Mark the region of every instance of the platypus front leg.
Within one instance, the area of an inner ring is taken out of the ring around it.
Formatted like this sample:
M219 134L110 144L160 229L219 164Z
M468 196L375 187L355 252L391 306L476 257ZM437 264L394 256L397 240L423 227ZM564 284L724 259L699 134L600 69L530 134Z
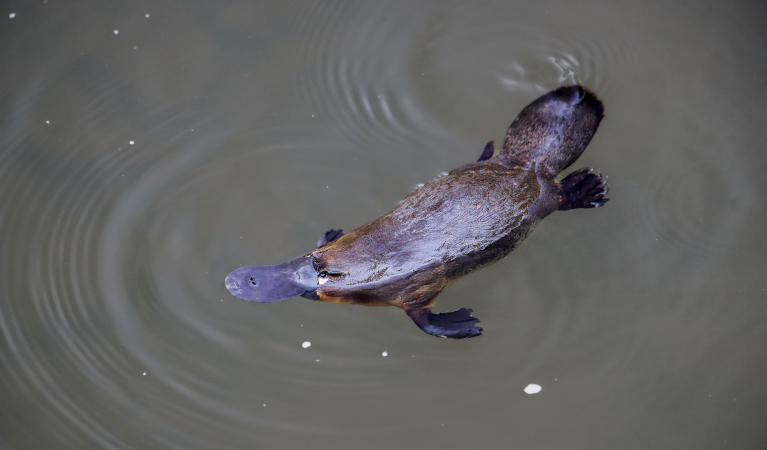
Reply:
M472 309L462 308L456 311L436 314L432 313L430 309L425 307L415 307L405 311L418 327L428 334L440 337L459 339L481 335L482 328L475 325L480 320L471 316Z
M328 244L333 242L343 236L344 234L342 229L330 229L318 240L317 245L318 249Z

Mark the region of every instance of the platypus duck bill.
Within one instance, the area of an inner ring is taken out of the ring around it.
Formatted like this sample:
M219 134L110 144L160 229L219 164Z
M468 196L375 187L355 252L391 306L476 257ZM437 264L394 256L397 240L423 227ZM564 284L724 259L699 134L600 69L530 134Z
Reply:
M265 303L274 302L300 296L312 298L316 295L315 291L319 285L317 273L313 265L313 256L304 256L283 264L271 266L255 266L239 268L228 275L225 280L226 287L232 295L246 301Z

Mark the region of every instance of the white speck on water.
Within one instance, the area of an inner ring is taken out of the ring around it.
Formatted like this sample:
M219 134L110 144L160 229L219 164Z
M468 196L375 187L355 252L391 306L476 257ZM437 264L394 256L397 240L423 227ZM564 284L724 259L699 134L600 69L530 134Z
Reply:
M387 351L383 351L382 354L383 358L384 357L388 356L388 352Z
M316 362L320 362L319 358L318 360L317 358Z
M311 346L311 342L307 341L306 341L302 343L302 347L305 348L307 348Z
M142 376L146 376L148 374L145 372L143 372Z
M134 145L135 142L133 141L129 141L130 146L131 145Z
M266 404L263 404L263 407L266 407Z
M150 14L145 14L145 18L150 18Z
M133 49L136 50L137 48L137 46L134 46Z
M114 31L113 29L113 32L115 35L119 34L119 30L115 29Z
M45 121L46 124L50 124L50 121L48 120Z
M16 13L10 13L9 16L9 18L13 19L14 17L15 19Z
M529 384L528 386L524 388L524 391L528 394L535 394L539 393L542 389L543 388L539 385L535 384Z
M314 115L314 114L312 114L311 116L313 119Z

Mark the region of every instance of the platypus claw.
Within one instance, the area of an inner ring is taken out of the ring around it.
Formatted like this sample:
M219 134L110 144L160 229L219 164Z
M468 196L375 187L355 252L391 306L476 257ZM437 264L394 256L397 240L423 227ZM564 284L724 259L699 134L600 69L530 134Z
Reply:
M609 192L610 188L607 184L607 177L599 173L599 175L593 173L593 169L587 168L583 168L573 172L563 179L560 183L562 194L560 198L560 210L565 210L581 208L594 208L603 206L609 199L604 197Z

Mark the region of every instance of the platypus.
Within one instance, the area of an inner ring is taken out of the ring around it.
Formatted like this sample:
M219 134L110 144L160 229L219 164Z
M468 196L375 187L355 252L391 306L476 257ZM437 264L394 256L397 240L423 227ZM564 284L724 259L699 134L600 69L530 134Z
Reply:
M603 206L607 201L607 179L587 168L576 170L557 182L556 177L580 156L594 135L604 115L603 104L595 95L580 85L560 87L540 97L524 108L510 126L497 156L492 141L486 145L478 161L463 165L416 190L385 215L345 234L339 229L331 229L320 238L315 251L280 265L243 267L230 273L224 282L233 296L252 302L267 303L299 296L319 301L374 306L395 306L403 309L419 328L430 335L459 339L480 335L482 331L470 308L436 314L431 312L441 291L462 276L500 260L520 244L543 218L556 211Z

